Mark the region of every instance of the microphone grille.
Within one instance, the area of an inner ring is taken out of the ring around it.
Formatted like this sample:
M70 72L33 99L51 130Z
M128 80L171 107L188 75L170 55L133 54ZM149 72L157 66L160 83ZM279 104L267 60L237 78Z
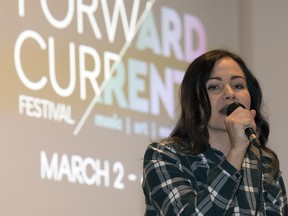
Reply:
M246 109L244 105L238 102L233 102L235 103L230 104L227 109L227 116L231 114L233 111L239 107L241 107L245 109Z

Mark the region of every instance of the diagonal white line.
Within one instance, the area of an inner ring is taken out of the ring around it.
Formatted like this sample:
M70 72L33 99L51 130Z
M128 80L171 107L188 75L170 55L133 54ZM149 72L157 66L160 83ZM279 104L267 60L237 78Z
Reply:
M114 62L110 70L110 78L113 75L119 64L119 63L122 59L130 46L136 34L140 28L149 12L150 12L155 2L155 0L151 0L147 2L147 3L144 11L136 24L134 33L132 37L126 41L119 54L119 60ZM96 92L95 96L93 98L82 116L75 128L73 132L73 135L77 136L88 118L91 112L95 106L99 99L108 82L111 79L105 79L102 83L100 87L100 90Z

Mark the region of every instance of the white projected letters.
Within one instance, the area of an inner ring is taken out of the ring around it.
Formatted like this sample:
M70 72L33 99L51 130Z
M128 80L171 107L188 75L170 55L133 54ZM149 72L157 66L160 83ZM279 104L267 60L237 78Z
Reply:
M67 53L69 64L68 73L65 78L67 82L64 87L57 79L62 74L56 67L56 57L58 45L55 36L44 36L33 30L24 30L16 39L14 51L14 60L17 74L24 86L33 91L42 91L48 84L59 97L70 97L76 93L83 102L87 100L87 93L90 87L96 98L97 102L108 106L115 105L122 109L155 115L160 115L160 106L164 108L169 117L173 119L175 109L174 92L182 80L183 74L179 69L168 67L158 70L156 63L150 61L128 57L126 61L122 60L123 54L105 50L99 50L97 46L93 47L85 44L77 44L71 41L67 41L68 47ZM156 21L152 10L140 29L136 39L135 48L141 51L152 50L154 54L167 58L173 57L181 61L189 61L206 50L206 37L204 27L198 18L189 14L180 15L175 9L163 6L160 10L160 28L156 27ZM84 33L84 21L88 22L98 40L102 41L103 30L99 26L95 17L95 13L102 12L109 43L114 43L118 27L121 22L126 42L131 40L135 35L136 28L139 17L140 0L135 0L129 3L131 13L127 13L124 0L117 0L112 4L106 0L88 2L69 0L66 4L66 10L64 10L62 18L56 18L53 12L54 8L45 0L41 0L40 5L44 17L50 25L58 29L64 29L70 26L74 17L77 21L77 32L80 34ZM44 71L32 71L24 66L22 55L29 51L24 49L24 44L33 42L39 45L39 52L45 52L48 57L47 62L49 75L45 75ZM18 0L18 14L22 17L26 17L25 0ZM33 73L38 73L38 80L32 79L28 76ZM88 67L88 60L92 61L92 66ZM147 8L151 1L146 1ZM117 65L116 70L113 65Z
M76 122L75 121L72 117L72 112L71 107L72 106L61 103L57 103L57 104L52 101L38 98L34 98L30 96L20 95L19 98L19 114L24 114L29 117L45 119L54 121L59 122L64 122L68 124L72 125Z
M42 179L45 179L57 181L62 181L66 180L70 183L77 183L82 184L99 186L112 187L120 190L125 188L124 180L125 176L125 170L124 166L121 162L117 161L111 164L108 160L101 161L100 159L94 159L90 157L84 158L77 155L73 155L69 158L66 154L60 155L57 153L53 153L50 160L49 160L45 151L40 151L40 174ZM133 174L134 178L128 180L132 181L136 181L138 178Z
M56 28L63 29L67 28L72 22L74 17L76 17L77 23L77 31L80 35L84 33L84 18L87 17L90 25L94 33L95 37L99 40L103 38L103 35L95 17L95 13L102 13L103 15L101 21L104 20L107 35L110 43L114 43L115 39L116 32L119 20L121 20L122 26L126 41L130 41L133 37L138 16L140 3L140 0L133 0L131 12L131 16L129 19L126 9L126 5L124 5L128 3L123 0L112 1L102 0L92 0L89 5L88 3L83 1L68 0L67 5L66 11L67 11L62 20L56 19L49 7L47 0L41 0L40 4L43 14L46 19L52 26ZM26 0L18 0L18 12L19 16L24 17L26 13L25 8ZM108 3L114 2L114 7L111 15L110 12ZM99 2L101 6L102 11L98 10ZM146 4L150 4L148 0ZM128 4L131 4L130 0Z
M68 87L66 89L59 86L56 77L55 54L55 43L53 37L49 37L47 44L41 35L34 31L30 30L26 30L21 33L17 39L15 44L14 59L17 74L24 85L28 88L32 90L40 90L44 88L50 79L53 90L61 97L66 97L70 96L75 91L76 85L76 55L75 44L71 42L68 51L70 67L69 70L69 77L67 77L69 81ZM95 93L99 92L99 85L97 82L97 77L99 76L101 67L100 58L97 50L91 47L80 45L79 48L79 66L80 86L79 88L82 101L86 99L86 82L89 81ZM49 79L43 75L40 80L32 82L26 75L28 72L33 73L33 71L25 71L22 66L21 52L23 51L22 48L24 44L27 40L32 40L39 44L41 49L45 51L48 47L47 53L48 51L49 73ZM86 59L87 55L93 58L95 63L95 67L90 71L86 69ZM108 57L110 55L103 55Z
M94 120L94 124L98 127L104 128L111 129L119 131L122 131L123 129L123 120L117 116L118 115L114 113L112 116L106 116L98 114L95 115Z
M39 44L41 49L44 50L47 48L47 45L41 36L37 33L33 31L28 30L23 32L19 35L15 44L14 53L14 60L17 74L24 85L28 88L32 90L39 90L43 88L46 85L47 81L47 77L43 76L41 78L38 82L34 82L29 80L24 71L21 62L21 48L25 40L29 38L33 39L34 40Z
M76 125L72 135L77 135L87 120L90 121L87 128L95 133L97 138L106 135L107 139L112 131L116 135L139 137L143 136L153 139L166 136L171 132L171 125L162 122L161 118L169 121L175 117L176 104L175 95L184 75L183 66L185 66L206 50L207 44L204 26L198 18L188 13L182 13L173 8L165 6L157 7L155 12L151 10L155 0L142 1L138 0L129 1L121 0L110 1L106 0L69 0L59 3L62 7L58 8L58 3L46 0L41 0L32 6L36 8L31 11L30 2L23 0L18 0L18 15L24 22L30 19L35 14L40 15L38 23L29 28L25 27L16 37L14 48L14 62L17 76L20 82L28 91L18 93L18 113L29 118L63 123L70 126ZM122 190L127 188L127 183L135 182L139 184L141 177L127 171L123 163L117 160L82 157L76 153L71 155L54 153L48 156L44 150L40 152L40 176L42 180L57 181ZM33 65L38 59L44 66L40 65L40 69ZM38 26L46 22L45 30ZM69 100L71 104L60 102ZM93 150L100 146L97 142Z
M76 88L76 62L75 64L76 53L79 54L79 88L81 100L86 100L87 83L88 81L96 96L100 94L100 85L97 80L100 75L102 67L101 60L99 54L95 48L83 45L80 45L77 53L76 49L76 45L71 42L68 50L70 67L69 70L69 75L66 80L69 80L68 85L65 89L59 85L56 77L55 48L55 41L53 37L48 37L48 44L36 31L27 30L20 34L15 44L15 51L14 55L16 71L21 81L27 88L35 91L43 89L50 81L52 89L61 97L67 97L72 95ZM127 71L125 71L125 65L116 54L108 51L104 53L104 71L105 79L109 80L103 94L103 103L107 105L112 105L113 101L113 95L115 96L118 106L122 108L144 113L149 113L156 115L160 115L160 99L169 116L172 118L175 110L174 97L175 84L180 84L180 79L176 77L183 76L183 72L181 73L177 70L170 68L166 68L164 72L164 81L160 77L160 73L151 62L150 67L147 62L136 59L128 59ZM28 40L34 41L39 45L41 49L48 52L49 77L42 75L38 81L31 81L27 74L34 72L32 71L25 71L22 66L21 54L23 45ZM116 73L110 76L110 61L120 61ZM94 62L94 68L88 70L86 67L86 60L89 56ZM144 93L148 94L150 91L150 97L142 98L139 94ZM124 85L128 85L128 95L124 94ZM145 77L150 78L146 80L140 77Z

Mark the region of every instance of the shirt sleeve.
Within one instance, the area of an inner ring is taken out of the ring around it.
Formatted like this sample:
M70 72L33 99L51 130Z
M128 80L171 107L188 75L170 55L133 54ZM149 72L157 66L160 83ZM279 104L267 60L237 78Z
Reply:
M282 194L280 198L281 203L280 207L281 205L281 212L283 216L286 215L288 215L287 197L286 191L283 179L281 175L279 177L279 181L278 181L280 186L282 190Z
M265 198L270 202L266 202L266 209L268 213L269 211L269 215L284 215L282 216L288 215L287 197L284 182L280 171L279 171L275 178L275 182L271 181L264 181L264 189Z
M204 216L224 215L228 209L239 186L242 174L238 171L225 159L218 164L211 168L205 168L205 162L201 165L192 167L190 163L185 162L185 157L178 154L172 149L160 144L153 144L148 147L144 157L143 182L143 188L146 199L146 205L151 214L146 211L146 215L163 215L167 216L180 215L206 215ZM201 183L198 182L201 178Z

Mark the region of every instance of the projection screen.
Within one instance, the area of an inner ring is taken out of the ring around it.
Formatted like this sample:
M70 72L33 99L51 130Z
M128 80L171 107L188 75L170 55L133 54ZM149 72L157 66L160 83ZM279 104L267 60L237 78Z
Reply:
M114 1L102 0L31 1L19 0L1 2L1 38L0 45L1 89L0 126L2 134L0 139L1 143L1 215L129 215L143 215L145 206L141 187L142 169L142 158L147 145L151 142L169 134L177 118L178 110L178 88L188 64L205 51L215 48L227 48L235 52L239 48L237 8L237 1L214 1L170 0L118 0Z

